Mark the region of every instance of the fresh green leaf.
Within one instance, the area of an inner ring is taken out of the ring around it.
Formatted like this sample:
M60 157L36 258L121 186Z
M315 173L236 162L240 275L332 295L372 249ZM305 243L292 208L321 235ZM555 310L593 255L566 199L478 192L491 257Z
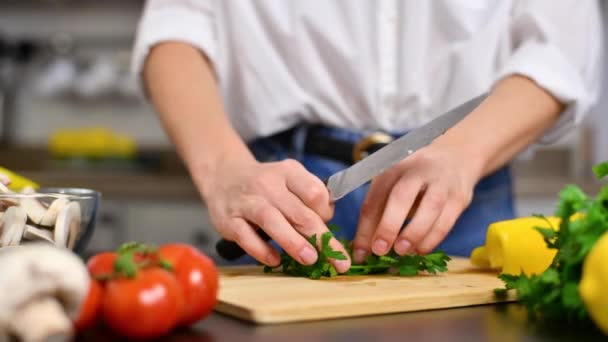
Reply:
M591 168L598 179L601 179L607 176L608 176L608 161L601 163L596 165Z
M414 265L405 265L399 268L399 275L404 276L413 276L418 274L418 268Z
M399 256L394 251L384 256L379 256L371 255L367 257L364 263L358 265L353 264L350 269L344 275L363 275L387 273L395 268L396 274L404 276L413 276L425 271L430 274L447 271L447 263L450 259L446 254L440 251L434 252L423 256L419 255L413 255ZM330 262L330 259L341 260L346 260L347 256L343 253L335 250L329 245L333 235L331 231L337 231L336 226L328 232L322 234L320 244L318 244L317 236L314 235L308 239L309 243L315 247L319 246L319 256L317 262L311 266L302 265L286 253L281 253L281 264L275 267L264 267L264 272L272 272L272 270L280 268L284 274L300 277L307 277L311 279L319 279L323 277L336 277L338 273ZM340 241L345 249L350 254L349 241Z
M325 255L327 258L339 260L347 260L347 258L343 253L338 251L330 250L331 251L326 251Z
M330 222L327 226L330 231L331 232L335 234L335 233L340 231L341 229L338 225L331 223Z

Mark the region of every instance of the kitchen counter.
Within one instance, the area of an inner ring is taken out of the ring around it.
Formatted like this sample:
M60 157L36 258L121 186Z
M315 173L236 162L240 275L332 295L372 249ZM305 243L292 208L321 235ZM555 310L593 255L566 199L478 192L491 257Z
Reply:
M190 329L173 333L162 340L170 342L186 341L190 342L225 341L367 341L537 341L605 341L606 337L592 327L577 327L560 324L545 326L531 323L526 318L525 310L519 304L502 304L398 314L277 325L256 325L215 313ZM89 341L118 340L106 328L98 328L81 335L78 340Z

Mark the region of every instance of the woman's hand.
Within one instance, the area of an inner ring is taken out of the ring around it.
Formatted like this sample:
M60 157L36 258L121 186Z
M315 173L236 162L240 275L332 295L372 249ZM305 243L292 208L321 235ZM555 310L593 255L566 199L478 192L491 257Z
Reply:
M420 150L374 179L361 209L361 215L357 232L353 245L353 255L355 262L361 262L372 252L377 255L384 255L393 248L397 254L402 255L413 252L428 253L438 245L451 230L457 219L471 201L474 187L479 178L479 171L472 161L465 160L457 148L438 144L433 144ZM408 216L412 218L404 230L400 232L404 222Z
M322 181L308 171L296 160L286 160L278 162L262 163L252 160L237 162L233 161L219 165L206 179L200 187L207 205L212 222L223 237L237 243L249 254L262 263L271 266L277 266L280 261L279 253L256 234L255 229L262 229L290 255L301 263L308 265L313 264L318 258L317 252L305 239L315 234L319 239L328 229L325 223L333 216L333 207L330 203L329 193ZM333 265L339 273L347 271L350 266L350 260L339 261L333 259ZM348 255L340 243L335 238L331 242L332 247Z

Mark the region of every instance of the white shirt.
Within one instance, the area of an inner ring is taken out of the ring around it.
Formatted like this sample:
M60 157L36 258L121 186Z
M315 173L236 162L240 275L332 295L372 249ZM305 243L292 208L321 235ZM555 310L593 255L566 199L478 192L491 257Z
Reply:
M511 74L521 74L529 77L568 106L560 121L545 137L557 136L566 123L578 122L596 101L600 90L601 20L598 3L594 0L403 0L281 0L148 0L139 25L133 56L133 69L139 76L150 47L162 41L182 41L197 47L208 56L218 77L226 109L236 130L247 140L277 132L302 121L365 130L403 131L420 125L449 109L490 89L497 80Z

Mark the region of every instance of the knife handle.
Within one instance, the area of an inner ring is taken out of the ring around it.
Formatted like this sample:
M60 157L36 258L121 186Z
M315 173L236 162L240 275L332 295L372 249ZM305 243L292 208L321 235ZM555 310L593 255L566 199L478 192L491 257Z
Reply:
M237 243L229 240L221 239L216 245L216 250L219 256L229 261L233 261L245 255L246 253ZM258 228L256 232L260 238L267 242L271 239L263 230Z
M229 261L233 261L245 255L246 253L237 243L229 240L222 239L216 243L216 250L219 256ZM256 232L260 238L266 242L270 241L272 239L262 229L258 228ZM327 185L327 179L323 179L324 184Z

